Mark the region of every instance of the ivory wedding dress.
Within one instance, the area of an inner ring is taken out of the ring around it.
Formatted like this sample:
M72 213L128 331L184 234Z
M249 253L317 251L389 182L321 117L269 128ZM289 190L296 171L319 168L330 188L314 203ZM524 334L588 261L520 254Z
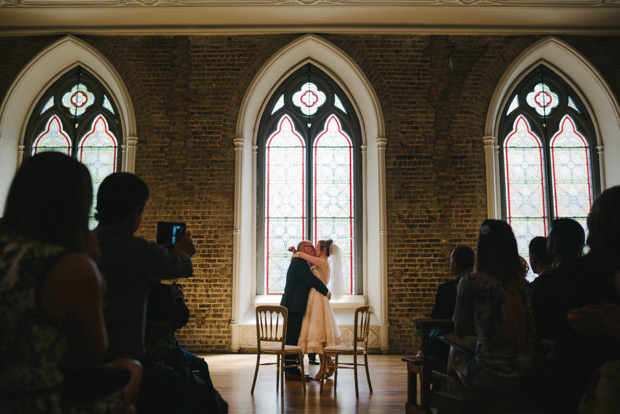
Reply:
M334 313L326 296L324 296L315 289L311 289L308 298L306 311L303 318L298 344L304 351L304 353L314 353L323 354L323 347L342 344L342 338L335 317ZM312 273L326 285L329 281L330 275L330 269L327 260L321 259L319 265L311 267Z

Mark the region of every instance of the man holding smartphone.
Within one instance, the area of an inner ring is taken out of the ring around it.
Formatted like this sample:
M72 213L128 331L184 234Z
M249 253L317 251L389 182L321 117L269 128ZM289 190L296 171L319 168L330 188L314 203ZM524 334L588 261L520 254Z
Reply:
M140 227L143 213L149 194L149 189L145 182L134 174L121 172L110 175L101 184L98 191L96 219L100 222L95 231L102 255L99 267L107 286L104 302L104 314L109 341L107 359L126 357L142 360L144 353L144 337L147 290L149 281L183 278L193 276L191 257L196 253L196 248L190 234L186 232L169 250L155 243L133 236Z

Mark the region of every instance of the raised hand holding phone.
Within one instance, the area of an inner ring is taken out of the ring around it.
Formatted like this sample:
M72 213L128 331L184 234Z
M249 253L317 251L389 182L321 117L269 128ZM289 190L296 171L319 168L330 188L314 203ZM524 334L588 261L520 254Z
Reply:
M192 257L197 251L196 247L191 237L191 233L187 232L173 245L173 252L176 254L186 254Z

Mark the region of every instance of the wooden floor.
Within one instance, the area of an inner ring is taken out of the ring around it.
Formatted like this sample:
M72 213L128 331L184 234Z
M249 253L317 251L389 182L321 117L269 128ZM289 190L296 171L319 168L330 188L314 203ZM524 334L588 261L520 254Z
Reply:
M230 414L251 413L320 413L324 414L339 413L386 413L393 414L405 412L407 377L405 363L401 361L401 355L369 355L369 362L371 379L374 393L370 394L365 374L362 367L359 373L359 400L355 396L353 370L343 369L339 371L337 393L333 387L333 379L326 381L322 395L319 395L320 382L312 381L307 383L307 393L303 394L301 382L286 381L283 395L276 391L276 370L275 365L260 367L254 394L250 394L256 360L256 354L209 354L203 356L208 364L214 385L229 404ZM306 373L313 375L317 372L318 366L308 365L306 360ZM265 362L267 357L263 356L260 362Z

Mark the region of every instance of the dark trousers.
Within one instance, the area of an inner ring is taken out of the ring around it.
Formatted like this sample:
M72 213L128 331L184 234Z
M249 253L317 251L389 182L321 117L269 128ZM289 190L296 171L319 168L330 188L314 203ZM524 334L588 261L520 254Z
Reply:
M303 316L302 313L292 312L288 314L287 330L286 339L286 345L290 345L297 346L301 329ZM298 361L297 355L288 355L285 360L285 365L292 365L300 363L303 363L303 361ZM299 368L285 368L285 372L294 373L299 372Z

